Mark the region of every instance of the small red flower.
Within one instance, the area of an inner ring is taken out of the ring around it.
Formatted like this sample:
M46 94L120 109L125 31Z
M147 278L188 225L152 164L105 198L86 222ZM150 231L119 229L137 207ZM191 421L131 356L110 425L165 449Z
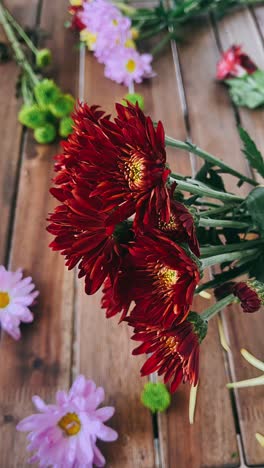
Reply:
M187 243L194 254L198 257L200 256L199 244L196 235L196 230L193 216L189 210L181 203L175 200L171 200L171 212L169 221L165 222L158 219L155 227L160 230L174 241Z
M79 277L85 277L85 289L87 294L92 294L98 290L107 276L115 277L121 262L122 248L115 235L115 227L107 224L108 215L102 211L101 203L99 199L89 199L89 190L80 187L72 189L63 187L51 189L51 193L62 202L49 217L50 224L47 229L51 233L55 235L55 239L49 246L54 250L59 250L66 258L66 265L70 270L79 263Z
M142 341L141 345L133 351L132 355L137 355L145 353L151 353L151 355L144 364L141 370L141 375L145 376L157 371L159 375L164 375L164 383L171 381L171 392L175 392L181 382L189 381L191 385L196 385L198 381L199 369L199 359L200 343L207 333L207 324L195 313L190 313L185 321L170 328L166 329L146 324L135 325L135 333L131 338L136 341ZM130 325L134 325L134 320Z
M170 327L174 321L180 322L184 320L188 314L193 298L195 288L199 281L200 277L197 264L186 252L182 247L166 237L156 230L148 233L143 236L139 236L129 249L135 269L133 289L133 297L136 303L135 307L131 313L133 318L143 318L145 322L153 324L161 324L165 327Z
M79 6L70 6L68 10L69 12L72 16L71 25L71 29L79 31L83 30L86 27L82 21L80 16L80 12L84 11L82 5Z
M250 74L254 73L257 69L257 67L254 62L250 59L248 55L242 52L241 46L233 45L228 50L223 53L221 58L217 65L217 80L224 80L231 77L238 77L244 74Z
M262 282L256 281L248 281L246 282L242 282L236 283L233 287L233 291L234 295L238 297L241 302L241 306L245 312L250 313L257 312L264 303L264 286Z

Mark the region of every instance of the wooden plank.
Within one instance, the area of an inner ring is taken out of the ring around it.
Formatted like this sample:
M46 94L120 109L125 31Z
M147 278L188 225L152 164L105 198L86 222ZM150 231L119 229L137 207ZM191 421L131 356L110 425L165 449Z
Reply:
M175 466L175 460L182 460L179 466L212 467L222 468L238 466L239 460L235 428L229 395L225 388L227 380L223 353L219 341L216 321L213 319L210 325L208 335L201 347L201 361L200 384L198 392L196 417L194 426L190 426L188 420L189 387L182 386L174 398L174 403L167 416L162 416L168 440L169 467ZM192 27L190 40L179 47L179 54L188 108L188 116L190 124L191 136L193 142L221 157L223 153L229 154L229 148L239 153L239 142L233 129L235 124L234 117L227 105L227 100L220 86L219 90L213 79L214 73L216 46L212 32L207 24L202 28L200 24L197 28ZM198 297L195 310L202 310L208 306L208 302ZM202 162L197 160L198 167Z
M1 465L6 468L27 466L26 437L15 430L16 423L23 417L31 413L33 408L29 398L37 393L50 402L54 399L57 387L67 388L70 382L73 309L73 275L66 271L62 257L49 250L48 245L51 238L45 231L47 213L52 210L54 203L48 193L53 173L53 157L58 150L58 145L38 146L33 142L31 133L26 139L24 147L13 238L10 265L12 270L22 265L26 274L31 274L40 294L38 305L35 309L35 322L22 328L22 340L16 343L5 335L0 346L1 365L0 370L1 389L0 394L0 406L3 417L0 432ZM76 94L77 62L77 55L74 49L74 40L71 34L64 30L63 24L67 16L64 0L53 2L44 0L41 24L51 35L49 44L54 54L55 69L54 78L63 88ZM24 2L24 15L31 14L31 4Z
M17 187L17 174L19 169L20 149L20 145L22 133L22 128L17 119L19 105L15 96L15 89L17 78L17 68L14 62L12 61L0 65L0 121L5 123L0 128L1 151L0 162L0 184L1 188L0 195L1 217L0 242L0 263L6 262L6 251L8 246L9 236L9 227L12 222L12 208ZM9 0L4 4L11 9L18 20L26 20L28 25L33 25L36 11L37 0L30 0L28 3L28 10L26 15L25 5L25 1L17 0ZM6 41L6 37L0 25L0 41Z
M254 368L246 364L240 354L240 349L244 347L263 360L263 340L261 332L263 329L264 321L263 314L259 313L252 315L242 314L240 309L235 307L230 310L226 311L225 315L230 337L234 368L233 377L236 380L242 380L257 375ZM264 465L264 455L263 450L255 438L255 433L262 430L262 422L264 417L263 398L263 393L261 388L255 388L239 390L236 394L241 429L246 461L250 465ZM231 44L236 43L242 44L244 49L261 68L264 68L264 61L263 44L254 20L251 14L248 10L243 10L225 19L218 25L219 35L223 49L228 48ZM264 155L264 144L263 129L264 117L263 110L258 110L252 111L248 109L240 108L239 113L242 126L247 130ZM242 157L235 153L232 158L242 165ZM264 11L263 7L256 9L259 20Z

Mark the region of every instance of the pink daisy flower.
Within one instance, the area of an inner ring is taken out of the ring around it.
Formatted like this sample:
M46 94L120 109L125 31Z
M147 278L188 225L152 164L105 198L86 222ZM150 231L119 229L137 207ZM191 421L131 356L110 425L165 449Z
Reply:
M2 328L16 340L17 340L21 337L20 326L21 322L33 322L33 316L28 307L33 304L36 297L38 296L39 292L35 290L35 286L31 277L26 277L22 279L23 276L22 269L19 269L15 272L7 271L4 266L0 266L0 324Z
M127 86L130 86L133 82L140 83L142 82L143 78L148 78L154 76L154 74L151 66L151 62L153 57L149 54L139 54L135 49L131 48L121 47L117 47L114 54L111 54L106 62L105 71L105 76L115 81L120 84L122 83Z
M105 466L105 459L96 445L97 438L108 442L117 440L117 432L103 424L107 420L113 416L114 407L104 407L97 409L106 396L102 387L97 388L93 380L86 380L84 376L80 375L76 379L68 393L64 391L57 391L55 405L48 405L38 396L33 396L33 403L39 412L23 419L17 426L18 431L29 432L28 437L29 442L28 450L36 452L28 463L34 463L38 462L40 467L69 468L90 468L94 466L101 467Z

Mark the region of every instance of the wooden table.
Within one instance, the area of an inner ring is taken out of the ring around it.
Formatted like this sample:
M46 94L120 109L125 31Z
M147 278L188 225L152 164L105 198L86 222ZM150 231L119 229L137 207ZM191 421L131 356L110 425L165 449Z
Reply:
M60 149L54 145L41 147L34 143L31 132L24 131L17 122L18 103L13 94L18 71L13 63L0 66L0 195L1 217L0 240L0 261L13 269L21 266L34 280L40 292L40 296L34 323L23 327L23 338L17 343L3 333L0 344L0 464L2 468L25 467L27 458L25 434L16 433L15 426L19 420L32 412L31 396L38 393L51 402L57 388L68 388L76 374L82 373L105 387L108 403L116 405L116 413L111 422L120 435L118 442L102 446L110 468L216 468L246 466L264 466L264 450L255 440L255 432L264 433L263 387L246 389L230 394L224 385L231 379L245 379L259 375L258 371L243 361L239 348L244 347L263 360L264 356L263 336L264 314L243 315L235 308L223 313L222 320L231 345L231 353L226 353L220 345L216 319L212 321L207 338L202 347L200 387L199 385L195 423L192 427L188 422L189 385L182 385L173 398L173 402L168 412L158 417L158 432L153 430L151 414L140 404L140 393L146 380L138 377L142 359L132 357L128 326L117 324L117 320L106 320L100 308L100 293L90 298L83 293L83 283L65 269L62 257L49 250L50 237L45 230L47 213L53 208L53 201L48 192L53 172L53 157ZM248 167L242 155L236 125L240 121L264 152L264 112L234 109L224 88L214 81L215 69L221 48L226 48L235 42L243 45L260 66L264 69L264 6L250 10L246 9L230 16L217 25L208 22L189 29L186 43L168 49L154 65L158 76L135 89L145 96L145 112L164 122L167 134L182 139L191 138L193 142L221 157L243 172L248 173ZM90 104L99 103L109 112L114 112L114 101L120 101L126 90L103 77L103 69L89 53L80 55L75 46L78 38L62 27L67 17L67 0L9 0L5 3L23 24L34 26L38 24L51 34L46 44L54 53L53 76L62 88L82 97ZM179 151L168 150L169 160L172 168L185 174L197 170L200 162ZM208 306L208 301L200 298L195 306L199 311ZM234 181L228 178L229 189L235 190Z

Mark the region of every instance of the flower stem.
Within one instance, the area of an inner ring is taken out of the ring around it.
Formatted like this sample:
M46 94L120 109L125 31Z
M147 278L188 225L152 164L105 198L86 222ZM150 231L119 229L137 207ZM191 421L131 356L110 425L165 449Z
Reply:
M246 241L242 242L233 244L221 245L217 246L201 247L200 252L201 250L201 256L204 257L232 252L235 251L247 249L251 248L256 247L263 244L264 243L264 239L256 239L258 240Z
M256 253L259 251L256 249L246 249L248 250L236 251L230 253L226 253L209 257L203 259L202 261L202 265L203 269L214 265L241 259L245 260L246 257Z
M248 223L230 220L213 219L211 218L200 218L199 223L200 226L217 227L227 227L237 229L242 229L247 228L249 227Z
M237 298L233 295L235 294L230 294L219 301L217 302L213 305L205 310L201 315L202 318L207 321L211 319L213 317L223 309L227 306L237 301Z
M258 183L254 180L249 178L241 173L230 167L222 161L209 153L194 145L190 143L183 142L172 138L166 135L165 139L165 143L170 146L181 149L186 151L191 152L201 158L208 162L221 168L225 172L230 174L236 177L243 182L247 182L252 185L257 187Z
M38 79L34 72L23 51L21 47L11 26L7 20L5 14L5 9L1 1L0 4L0 23L3 27L14 52L17 63L21 66L31 80L34 86L38 81Z
M20 36L24 41L32 52L37 56L38 50L33 43L29 37L25 32L22 27L18 24L14 18L5 7L5 15L9 22L16 30Z
M238 206L230 203L222 206L205 211L200 212L200 217L208 217L224 213L228 212L232 210Z
M178 189L202 196L207 196L207 197L221 200L229 202L240 202L240 203L244 200L240 197L229 193L217 191L203 186L198 185L178 179L174 174L170 174L170 182L174 182L176 181Z
M261 376L254 378L236 382L229 383L226 385L228 389L235 388L239 388L252 387L257 386L264 385L264 375L261 375Z

